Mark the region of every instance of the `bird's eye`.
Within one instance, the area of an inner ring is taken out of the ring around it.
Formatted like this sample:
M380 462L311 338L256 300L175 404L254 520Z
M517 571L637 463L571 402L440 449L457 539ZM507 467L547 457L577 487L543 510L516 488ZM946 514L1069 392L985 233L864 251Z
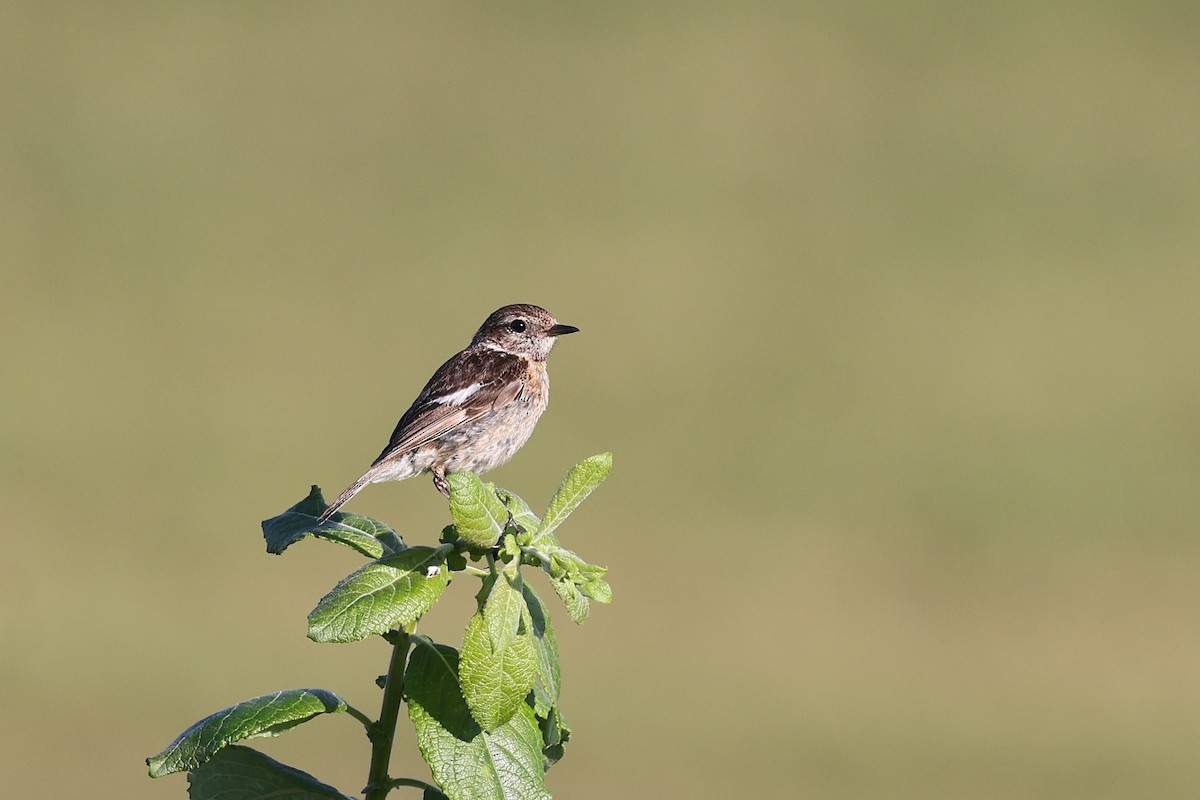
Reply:
M512 331L518 333L523 333L526 329L526 324L524 320L520 319L516 319L511 322L509 326Z

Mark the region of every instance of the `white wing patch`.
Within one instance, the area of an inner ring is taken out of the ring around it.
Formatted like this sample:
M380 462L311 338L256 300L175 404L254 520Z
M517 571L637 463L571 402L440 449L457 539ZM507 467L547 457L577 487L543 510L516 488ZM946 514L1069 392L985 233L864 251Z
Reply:
M460 405L481 389L483 384L478 382L469 385L461 389L443 396L434 399L434 403L457 406Z

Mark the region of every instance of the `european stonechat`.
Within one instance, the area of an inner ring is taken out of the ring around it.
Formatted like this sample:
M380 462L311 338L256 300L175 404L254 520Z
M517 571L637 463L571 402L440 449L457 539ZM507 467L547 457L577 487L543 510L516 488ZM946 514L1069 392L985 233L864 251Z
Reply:
M576 327L560 324L543 308L528 304L514 304L498 309L485 320L468 347L455 355L436 371L398 423L387 446L362 477L345 490L319 517L322 524L368 483L405 479L424 472L432 472L435 488L449 497L448 473L487 471L506 463L528 439L549 401L549 380L545 361L558 336L579 331Z

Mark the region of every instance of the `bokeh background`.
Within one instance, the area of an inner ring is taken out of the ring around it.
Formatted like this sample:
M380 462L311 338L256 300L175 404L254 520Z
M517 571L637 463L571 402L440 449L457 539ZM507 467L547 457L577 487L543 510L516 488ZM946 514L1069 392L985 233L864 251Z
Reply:
M7 796L182 798L185 779L148 780L143 761L194 720L238 700L284 687L324 686L374 710L386 645L318 646L304 638L306 612L360 558L317 541L268 557L257 525L320 484L332 495L365 469L424 380L499 304L535 301L582 330L553 353L554 402L530 444L492 478L542 506L575 459L612 449L616 471L562 532L565 543L609 568L616 599L577 630L558 614L573 744L548 781L559 797L1194 798L1200 790L1200 321L1200 5L1179 2L940 3L194 4L8 2L0 16L1 472L5 548L0 563L0 763ZM365 783L367 746L352 718L330 716L257 746L353 793ZM412 543L433 540L448 514L424 480L366 489L353 507L393 522ZM473 587L455 584L422 630L457 643ZM409 734L402 737L393 772L423 775Z

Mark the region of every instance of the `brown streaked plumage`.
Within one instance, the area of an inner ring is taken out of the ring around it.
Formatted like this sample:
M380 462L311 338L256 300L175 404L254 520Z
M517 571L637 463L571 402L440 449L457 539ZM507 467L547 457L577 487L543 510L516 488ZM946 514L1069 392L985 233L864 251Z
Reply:
M576 327L559 324L547 311L535 305L515 304L498 309L487 318L466 348L439 367L398 423L388 444L364 475L348 488L320 515L323 523L368 483L405 479L424 472L432 472L436 488L449 496L446 474L465 471L484 472L506 463L527 440L548 403L549 381L545 361L557 337L578 331Z

